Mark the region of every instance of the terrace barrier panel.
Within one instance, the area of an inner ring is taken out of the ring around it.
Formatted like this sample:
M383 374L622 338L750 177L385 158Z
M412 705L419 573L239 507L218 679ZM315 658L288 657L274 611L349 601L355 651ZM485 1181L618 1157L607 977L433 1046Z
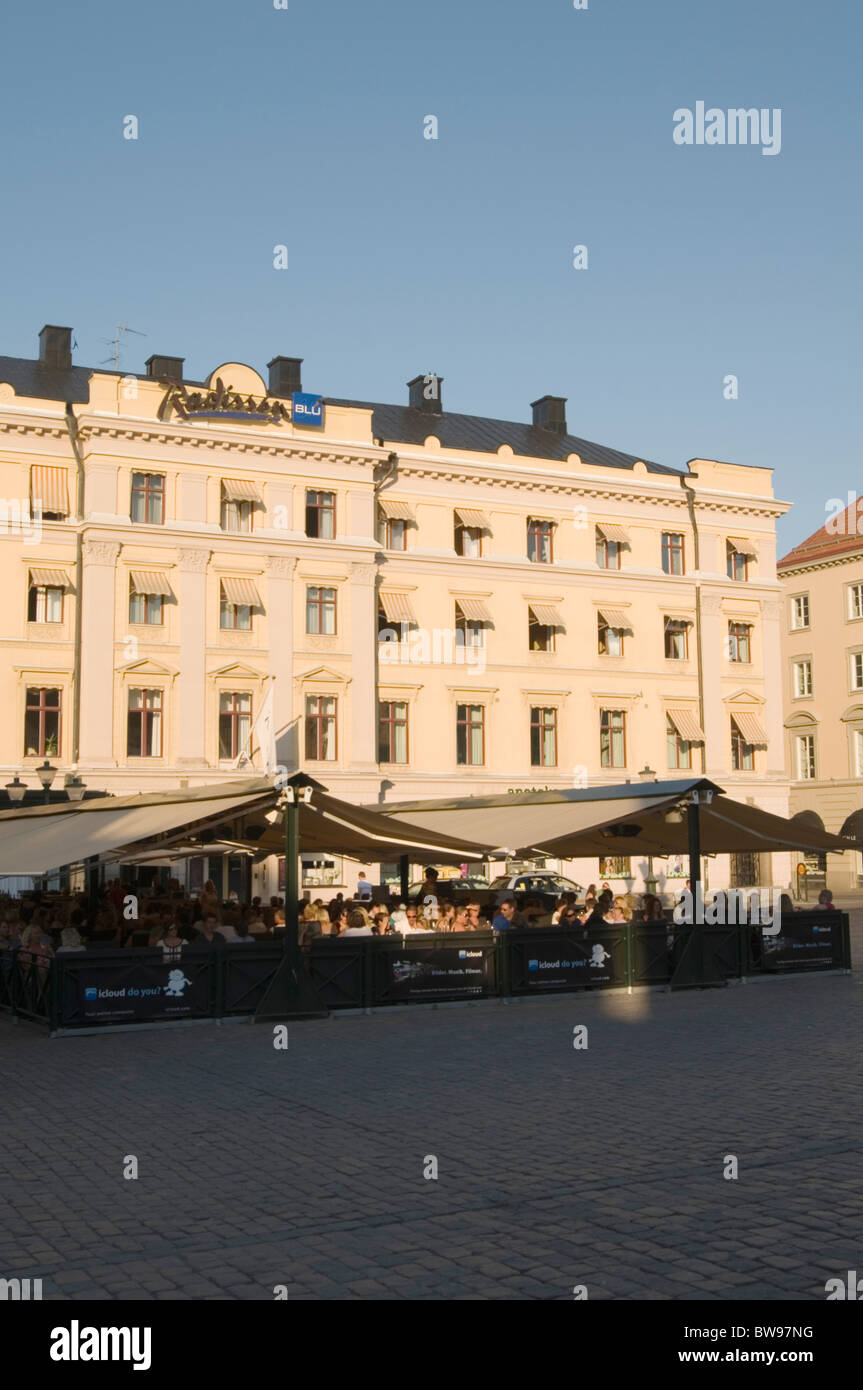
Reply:
M635 922L589 929L529 928L500 933L430 934L402 937L319 939L303 950L304 961L323 1004L330 1010L571 992L585 989L669 984L678 952L689 929L665 922ZM50 1024L53 1030L254 1014L283 958L279 942L241 946L184 946L175 960L165 960L161 950L98 948L55 956L48 970L36 964L19 965L17 949L0 952L0 1009L19 1017ZM701 927L703 958L712 957L720 981L767 973L784 974L851 969L849 914L812 911L785 916L775 937L747 924Z

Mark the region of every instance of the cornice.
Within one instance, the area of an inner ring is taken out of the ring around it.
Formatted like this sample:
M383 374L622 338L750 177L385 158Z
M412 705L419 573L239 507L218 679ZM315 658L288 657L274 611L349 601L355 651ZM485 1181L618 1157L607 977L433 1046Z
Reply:
M798 565L781 567L777 566L777 578L782 581L789 576L815 572L819 570L860 562L863 558L863 541L858 550L841 555L812 560Z

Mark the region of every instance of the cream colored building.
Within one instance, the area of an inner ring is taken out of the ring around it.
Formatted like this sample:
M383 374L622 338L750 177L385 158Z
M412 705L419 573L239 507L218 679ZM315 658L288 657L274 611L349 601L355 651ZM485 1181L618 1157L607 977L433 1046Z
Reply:
M775 520L787 507L773 497L770 470L697 459L679 471L568 435L562 398L534 401L530 425L445 412L438 377L415 377L402 407L301 396L300 359L273 358L267 381L245 364L224 363L202 384L182 380L182 358L152 357L143 376L72 366L70 330L48 327L40 334L40 360L0 358L0 500L5 499L1 766L29 783L43 758L110 793L202 784L249 772L233 767L255 724L251 763L261 768L267 745L263 712L272 708L279 764L303 768L344 797L366 802L625 781L649 765L660 778L690 768L713 778L735 796L784 815L788 807L782 704L783 603L776 574ZM788 880L788 856L774 856L773 867L740 858L708 865L709 883ZM584 860L574 875L582 882L612 875L613 866ZM633 858L628 874L639 886L646 866Z
M791 814L799 814L835 833L858 831L863 823L863 533L855 500L779 561L778 570L785 593L783 625L783 676L785 688L785 733L790 782ZM860 852L847 852L822 858L794 856L809 868L810 896L825 882L835 891L857 890L863 882Z

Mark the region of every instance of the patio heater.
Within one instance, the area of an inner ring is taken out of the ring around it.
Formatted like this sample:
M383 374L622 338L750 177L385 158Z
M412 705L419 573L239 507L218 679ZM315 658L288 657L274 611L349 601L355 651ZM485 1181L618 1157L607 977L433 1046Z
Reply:
M690 898L692 905L692 922L687 924L682 948L670 984L672 989L690 986L704 986L725 984L712 952L704 949L703 897L701 877L701 842L700 807L709 805L713 798L713 789L696 787L691 790L685 803L687 814L689 862Z

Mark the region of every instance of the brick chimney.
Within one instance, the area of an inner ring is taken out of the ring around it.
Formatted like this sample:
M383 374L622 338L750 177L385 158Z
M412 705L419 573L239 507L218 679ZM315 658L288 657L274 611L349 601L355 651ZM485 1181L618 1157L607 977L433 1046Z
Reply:
M39 334L40 348L39 361L44 366L55 369L66 370L72 367L72 352L71 348L72 334L72 328L45 325Z
M182 381L183 377L184 358L153 354L146 361L146 373L149 378Z
M561 435L567 435L567 428L565 407L567 398L562 398L546 395L531 404L533 416L532 421L534 426L553 431Z
M276 356L268 364L268 391L270 395L281 397L291 396L295 392L302 392L301 370L303 359L281 356Z
M435 415L442 415L442 401L441 388L443 379L433 374L426 374L417 376L408 383L409 393L409 407Z

